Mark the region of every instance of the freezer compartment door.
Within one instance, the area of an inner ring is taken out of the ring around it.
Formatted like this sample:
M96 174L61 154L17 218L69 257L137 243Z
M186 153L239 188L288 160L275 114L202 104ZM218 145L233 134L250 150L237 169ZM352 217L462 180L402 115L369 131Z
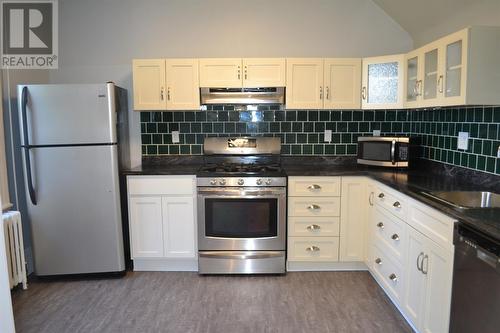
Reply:
M18 95L20 119L26 118L26 125L21 124L21 132L28 131L28 142L23 136L22 145L59 145L107 143L116 143L116 127L115 88L114 83L106 84L79 84L57 85L34 85L18 86ZM21 114L25 105L26 117ZM27 97L23 99L23 91Z
M120 206L117 149L116 145L104 146L50 147L30 149L34 188L38 201L34 206L28 199L28 208L32 229L35 263L35 274L40 275L51 275L124 271L123 242Z

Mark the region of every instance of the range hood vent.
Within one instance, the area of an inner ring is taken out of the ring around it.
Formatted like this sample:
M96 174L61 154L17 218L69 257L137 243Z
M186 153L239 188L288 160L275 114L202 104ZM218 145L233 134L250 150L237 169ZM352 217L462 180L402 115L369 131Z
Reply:
M259 104L284 104L285 96L285 87L271 87L269 88L200 88L201 103L202 105L213 104L242 104L246 105Z

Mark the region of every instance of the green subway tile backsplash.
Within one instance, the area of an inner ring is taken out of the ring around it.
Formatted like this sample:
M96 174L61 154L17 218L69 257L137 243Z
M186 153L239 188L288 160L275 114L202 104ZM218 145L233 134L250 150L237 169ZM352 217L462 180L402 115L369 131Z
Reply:
M280 137L282 141L282 155L357 155L357 137L372 135L372 130L381 130L382 135L414 135L422 138L423 150L423 158L492 173L500 174L500 163L496 157L500 142L500 106L490 106L447 107L434 109L384 110L281 110L278 105L260 106L254 111L241 110L239 106L225 105L208 106L206 111L142 112L140 116L141 125L142 155L198 155L202 154L203 139L207 136L271 136ZM468 131L470 136L468 151L456 150L458 132ZM175 130L180 131L180 144L173 144L170 133ZM323 142L325 129L332 130L332 142Z

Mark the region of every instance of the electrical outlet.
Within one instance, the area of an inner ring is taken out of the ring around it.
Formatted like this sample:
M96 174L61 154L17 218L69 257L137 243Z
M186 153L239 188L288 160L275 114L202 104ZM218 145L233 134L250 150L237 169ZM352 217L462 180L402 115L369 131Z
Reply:
M381 131L379 130L373 130L373 136L381 136Z
M457 145L457 149L466 150L468 149L469 133L470 132L459 132L458 135Z
M174 143L178 143L180 142L179 131L172 131L172 142Z
M324 142L331 142L332 140L332 130L325 130L324 133Z

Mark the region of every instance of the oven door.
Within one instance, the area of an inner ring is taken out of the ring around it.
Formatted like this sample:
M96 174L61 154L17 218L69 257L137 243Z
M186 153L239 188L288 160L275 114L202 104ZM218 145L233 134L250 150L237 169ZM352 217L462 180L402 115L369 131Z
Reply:
M286 227L286 188L277 187L273 188L223 188L199 187L198 192L198 247L200 251L221 250L257 251L262 250L285 250L286 244L285 231Z

